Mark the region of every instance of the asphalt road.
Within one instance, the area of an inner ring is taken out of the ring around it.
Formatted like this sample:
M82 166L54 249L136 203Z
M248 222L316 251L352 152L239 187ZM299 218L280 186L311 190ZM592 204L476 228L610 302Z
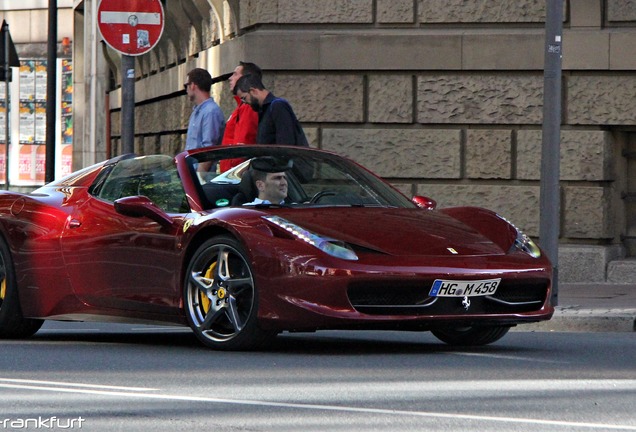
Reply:
M385 332L333 332L281 335L268 351L230 353L210 351L200 346L188 330L122 325L49 323L34 338L24 341L0 341L0 430L169 431L438 431L636 431L636 333L512 332L493 345L471 349L450 348L428 334Z

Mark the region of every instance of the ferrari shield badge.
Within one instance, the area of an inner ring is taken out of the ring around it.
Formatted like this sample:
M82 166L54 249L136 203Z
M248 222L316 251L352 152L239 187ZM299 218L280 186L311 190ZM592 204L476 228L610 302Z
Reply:
M462 300L462 305L466 311L468 311L470 307L471 303L468 297L466 296L464 296Z
M191 227L193 223L193 219L187 219L184 223L183 227L183 231L184 233Z

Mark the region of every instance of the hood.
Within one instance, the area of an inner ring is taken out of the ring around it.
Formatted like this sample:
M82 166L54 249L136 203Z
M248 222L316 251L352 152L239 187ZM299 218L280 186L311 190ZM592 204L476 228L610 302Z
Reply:
M430 256L457 255L469 256L482 255L502 255L506 252L483 235L459 221L437 211L427 211L420 209L383 208L329 208L298 209L277 211L278 215L318 234L347 242L353 247L357 246L396 256L409 256L426 255Z

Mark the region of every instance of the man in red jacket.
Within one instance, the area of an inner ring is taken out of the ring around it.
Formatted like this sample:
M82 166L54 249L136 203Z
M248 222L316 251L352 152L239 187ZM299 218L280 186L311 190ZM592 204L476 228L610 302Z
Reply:
M222 145L248 144L255 144L257 135L258 123L258 114L253 110L249 104L244 104L236 94L235 85L239 78L245 75L254 75L262 78L262 72L260 67L253 63L245 62L240 62L233 72L229 79L230 90L232 91L237 104L236 108L227 120L224 135L222 141ZM237 165L243 161L243 159L229 159L220 161L220 171L224 172Z

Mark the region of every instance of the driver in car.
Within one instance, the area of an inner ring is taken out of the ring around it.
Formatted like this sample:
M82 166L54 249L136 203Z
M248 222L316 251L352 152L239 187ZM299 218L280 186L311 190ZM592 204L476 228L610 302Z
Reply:
M243 205L272 204L285 204L288 190L287 172L292 168L293 164L291 160L284 163L272 157L259 157L253 159L250 164L250 168L255 187L258 193L257 197L251 202L246 203Z

